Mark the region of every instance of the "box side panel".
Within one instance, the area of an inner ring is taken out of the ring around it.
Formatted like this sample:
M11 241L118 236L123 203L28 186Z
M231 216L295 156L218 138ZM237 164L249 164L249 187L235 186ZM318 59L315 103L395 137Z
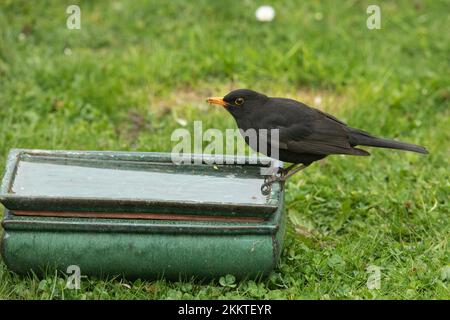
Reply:
M280 212L279 221L277 232L274 233L272 237L273 237L273 249L274 249L273 253L274 269L278 263L284 246L284 242L286 226L286 222L287 218L285 210L284 197L284 193L283 191L282 197L283 201L281 203L281 207L279 208Z
M9 231L5 231L2 253L6 264L11 270L21 274L27 273L31 270L38 274L56 268L65 272L70 265L79 265L82 275L121 275L131 278L146 278L151 279L158 278L163 276L170 279L177 279L181 277L212 278L227 274L232 274L239 278L248 277L253 278L266 275L271 271L274 265L273 256L273 240L271 235L222 235L150 234L71 232Z
M14 211L27 211L31 212L35 211L74 212L92 212L115 213L140 213L176 215L184 215L229 217L239 217L270 218L277 209L276 205L252 205L240 206L232 204L223 204L193 203L161 203L149 201L136 201L115 199L109 200L56 198L54 199L47 199L35 197L23 197L9 196L2 199L2 204L8 209Z
M18 149L12 149L8 155L4 173L3 176L0 186L0 200L1 202L8 193L13 179L14 173L16 169L17 160L20 154L20 150Z

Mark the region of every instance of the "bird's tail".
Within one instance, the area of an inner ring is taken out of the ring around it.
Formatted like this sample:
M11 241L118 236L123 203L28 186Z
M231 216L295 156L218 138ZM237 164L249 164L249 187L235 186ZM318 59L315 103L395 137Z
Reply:
M394 140L375 137L363 131L356 129L352 129L350 136L350 143L353 145L358 145L375 147L397 149L410 151L419 153L424 154L428 154L427 149L421 146L413 144L407 143L402 142Z

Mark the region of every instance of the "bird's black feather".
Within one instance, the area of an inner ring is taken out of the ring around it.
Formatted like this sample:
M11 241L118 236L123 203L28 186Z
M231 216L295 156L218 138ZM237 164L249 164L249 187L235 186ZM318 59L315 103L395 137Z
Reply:
M265 155L273 154L271 148L279 148L278 157L282 161L307 164L333 154L339 154L363 156L371 155L366 151L354 147L360 145L405 150L423 153L427 153L426 149L420 146L382 138L375 137L361 130L349 127L347 124L324 112L310 107L300 102L291 99L267 97L268 96L246 89L234 90L222 99L229 104L225 107L234 117L239 128L243 130L254 129L257 133L262 129L269 130L278 128L279 136L279 141L271 143L270 135L265 142L262 138L259 143L266 143L269 147ZM234 100L241 97L245 102L239 106L235 105ZM260 152L259 145L254 148Z

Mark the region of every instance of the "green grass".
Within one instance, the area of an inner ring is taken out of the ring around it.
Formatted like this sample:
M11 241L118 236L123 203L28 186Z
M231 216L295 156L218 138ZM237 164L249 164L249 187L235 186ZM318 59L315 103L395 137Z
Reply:
M195 282L141 281L82 279L82 290L64 290L65 279L50 273L45 279L13 275L0 261L0 299L91 299L246 298L329 299L340 298L449 299L449 163L450 39L448 1L378 1L382 11L382 30L366 29L366 7L374 1L300 1L272 2L278 14L272 23L259 23L254 18L254 11L261 3L257 1L152 1L145 5L140 0L129 4L124 1L78 1L82 11L82 30L67 30L65 8L75 1L5 1L0 3L0 163L4 164L9 148L171 151L170 133L178 127L177 118L187 119L190 131L194 120L203 120L203 127L235 128L232 118L219 108L210 108L204 102L205 96L225 94L231 88L246 87L277 95L297 98L313 104L315 95L324 98L320 108L331 112L351 125L382 136L396 138L426 146L430 152L428 156L384 150L373 150L370 158L334 156L314 165L288 182L286 200L289 219L285 244L279 267L268 279L260 282L231 280L201 284ZM369 290L366 285L368 265L381 266L381 290Z

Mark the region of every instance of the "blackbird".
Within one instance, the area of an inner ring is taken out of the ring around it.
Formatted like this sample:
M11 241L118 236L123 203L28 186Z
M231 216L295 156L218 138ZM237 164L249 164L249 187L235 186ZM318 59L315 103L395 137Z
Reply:
M258 138L259 144L249 144L248 137L244 137L251 148L268 156L283 161L293 164L285 169L280 169L279 175L273 176L266 180L262 189L267 189L275 181L285 181L289 177L308 166L315 161L322 159L329 155L338 154L361 156L369 156L370 153L355 146L365 146L405 150L425 154L429 152L423 147L408 143L376 137L364 131L349 126L333 116L292 99L272 97L247 89L240 89L229 92L224 98L217 97L207 98L208 103L223 106L234 118L239 128L244 131L254 129ZM261 129L266 129L265 133L270 133L270 129L278 129L278 141L274 143L268 134L265 142L267 146L262 148L260 138ZM278 149L278 156L272 152L274 147Z

